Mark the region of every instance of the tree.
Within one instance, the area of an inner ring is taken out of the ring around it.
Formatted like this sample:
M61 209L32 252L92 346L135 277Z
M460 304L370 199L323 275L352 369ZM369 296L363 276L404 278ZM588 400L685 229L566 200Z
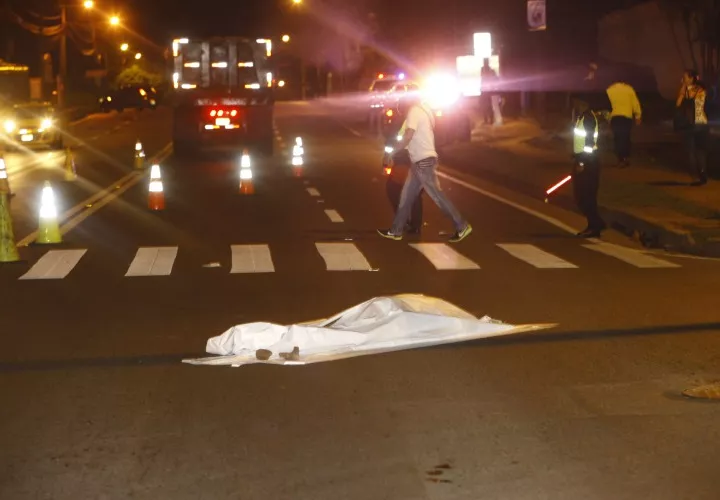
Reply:
M118 87L131 86L141 86L145 85L157 87L162 81L162 75L156 73L152 73L147 71L136 64L135 64L121 71L117 77L115 82Z

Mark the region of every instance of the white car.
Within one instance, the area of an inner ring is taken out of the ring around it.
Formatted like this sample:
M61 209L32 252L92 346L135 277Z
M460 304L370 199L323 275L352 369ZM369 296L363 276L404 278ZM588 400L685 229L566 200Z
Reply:
M63 149L63 138L54 109L50 103L29 103L15 105L0 112L0 123L2 127L0 130L2 141L12 148L19 147L48 146L53 149Z

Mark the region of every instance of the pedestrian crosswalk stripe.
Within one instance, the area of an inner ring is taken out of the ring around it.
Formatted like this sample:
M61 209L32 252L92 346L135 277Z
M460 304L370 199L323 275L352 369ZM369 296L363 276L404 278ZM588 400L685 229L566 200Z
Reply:
M328 271L368 271L372 268L369 263L357 247L352 243L316 243L316 248L324 260Z
M269 246L264 244L254 244L250 245L231 245L231 274L250 273L270 273L275 272L275 270Z
M311 195L309 196L318 197L320 196L320 192L315 188L309 187L311 188L307 188L307 192Z
M178 251L178 247L144 247L139 248L134 259L125 275L127 277L152 276L166 276L171 274L174 262L177 256Z
M419 243L409 245L414 248L424 255L433 265L437 270L459 270L480 269L479 265L456 251L446 244L440 243Z
M331 222L336 223L340 223L344 222L344 220L336 210L329 209L331 210L325 210L325 214L327 215Z
M651 256L643 253L639 251L604 242L600 242L588 245L582 245L586 248L618 259L639 268L677 268L681 267L680 265Z
M497 246L504 250L512 256L525 262L537 268L546 269L564 269L577 268L577 266L537 247L530 244L498 244Z
M28 272L18 279L25 280L60 279L65 278L73 269L88 250L82 249L75 250L53 250L49 251L44 255L32 266Z

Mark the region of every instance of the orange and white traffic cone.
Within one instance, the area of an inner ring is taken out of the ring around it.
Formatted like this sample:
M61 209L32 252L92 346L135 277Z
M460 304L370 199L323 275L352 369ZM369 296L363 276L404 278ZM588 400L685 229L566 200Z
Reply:
M71 182L76 180L77 178L76 168L74 160L74 156L71 149L67 147L66 151L65 164L64 168L65 174L65 181Z
M251 160L247 149L244 149L241 157L239 177L240 177L239 186L239 190L240 194L250 195L254 194L254 190L253 175L251 165Z
M0 193L4 193L9 196L13 196L12 195L9 183L9 178L4 157L0 153Z
M148 206L150 210L160 211L165 209L165 199L160 167L157 163L151 167L149 186Z
M146 155L145 154L142 143L138 139L135 144L134 163L134 169L141 169L145 168Z

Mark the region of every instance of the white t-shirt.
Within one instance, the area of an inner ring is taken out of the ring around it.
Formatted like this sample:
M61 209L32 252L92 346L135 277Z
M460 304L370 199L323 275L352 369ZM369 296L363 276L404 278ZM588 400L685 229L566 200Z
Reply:
M411 162L415 163L430 157L438 157L435 147L434 133L434 129L435 120L432 111L424 105L414 105L408 112L403 129L413 129L415 132L407 148Z

